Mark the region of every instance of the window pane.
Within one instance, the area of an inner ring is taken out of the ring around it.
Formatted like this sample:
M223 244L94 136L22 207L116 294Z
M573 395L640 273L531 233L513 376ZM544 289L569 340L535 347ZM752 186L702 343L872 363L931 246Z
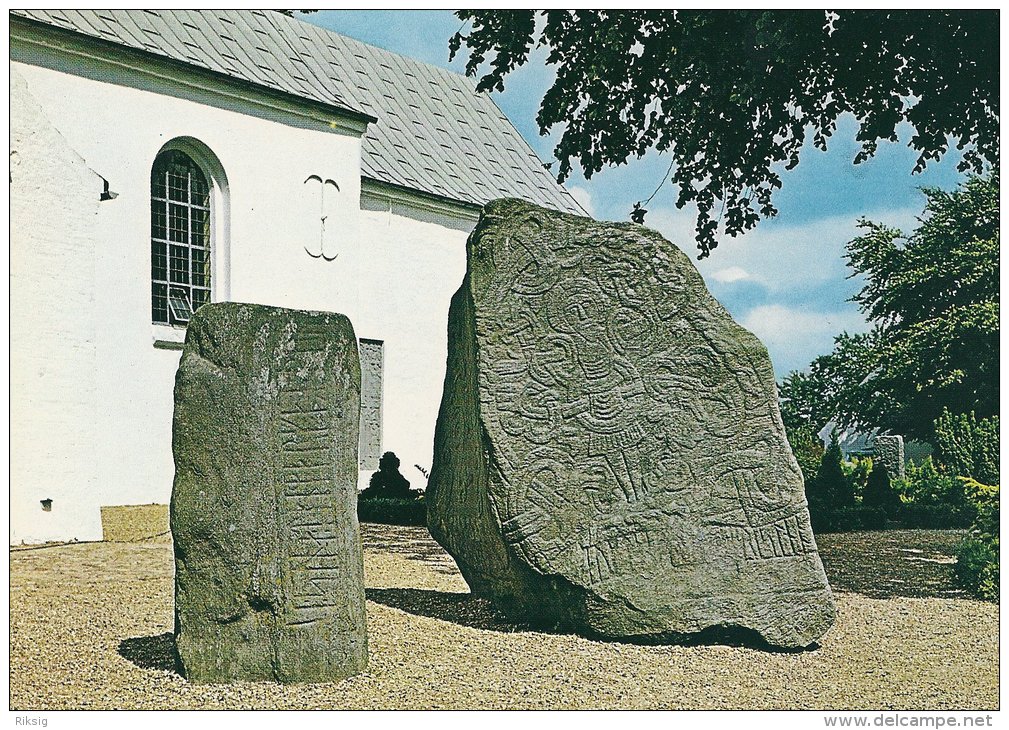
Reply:
M209 207L209 187L206 180L198 169L194 167L191 170L191 200L192 204L205 207Z
M187 242L189 238L189 222L188 207L183 205L173 204L169 204L169 240L176 242Z
M157 166L152 174L152 197L164 199L166 191L165 182L165 171L163 167Z
M152 292L152 320L155 322L168 322L167 292L167 285L155 283Z
M151 219L152 230L151 237L158 239L166 239L166 216L165 205L162 201L151 200Z
M167 259L166 244L152 240L152 253L151 276L153 280L158 280L163 281L167 279Z
M168 293L168 300L169 310L172 321L180 323L186 323L190 320L193 310L190 299L190 290L186 287L170 287Z
M209 290L205 289L194 288L192 291L192 303L194 311L204 304L209 303Z
M189 284L189 260L187 246L170 245L170 282Z
M209 241L209 218L208 211L195 208L191 210L192 240L193 245L200 246L206 246Z
M168 173L168 185L169 199L173 201L185 202L189 202L188 185L188 176L184 170L180 171L177 169L170 169Z
M205 250L198 248L191 249L192 265L192 284L195 286L206 286L208 283L206 275L204 255L205 257Z

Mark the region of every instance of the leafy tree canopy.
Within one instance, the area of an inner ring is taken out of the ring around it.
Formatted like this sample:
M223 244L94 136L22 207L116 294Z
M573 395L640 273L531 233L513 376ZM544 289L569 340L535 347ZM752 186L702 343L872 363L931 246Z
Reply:
M908 121L915 130L909 144L918 154L915 172L947 152L949 138L965 153L959 169L981 173L985 162L997 165L999 122L999 32L997 11L737 11L465 10L456 14L470 25L450 39L452 58L464 44L469 50L466 73L480 76L479 90L503 90L506 74L527 62L534 45L549 48L548 63L556 66L557 78L542 100L537 119L542 135L558 124L564 129L555 150L560 182L570 174L574 159L588 178L606 165L620 164L651 149L672 153L672 182L678 187L677 207L697 204L697 243L702 259L716 246L719 226L731 237L754 227L760 218L776 215L771 194L782 185L779 170L795 167L808 132L817 148L825 149L839 116L850 111L859 122L857 163L873 155L880 140L897 141L897 124ZM642 221L645 210L637 206L632 218Z
M865 277L866 283L855 298L873 328L866 334L837 336L833 353L814 359L808 374L791 374L782 384L783 420L820 427L832 416L841 427L878 428L914 438L934 440L934 422L947 407L951 413L974 412L979 419L999 414L999 180L997 172L984 177L971 177L954 193L925 188L927 203L918 228L910 235L863 219L859 225L865 233L848 243L848 262L854 273Z
M823 402L824 385L812 374L799 371L793 371L785 377L779 388L779 398L781 402L781 414L786 430L807 434L817 434L833 417L830 404Z

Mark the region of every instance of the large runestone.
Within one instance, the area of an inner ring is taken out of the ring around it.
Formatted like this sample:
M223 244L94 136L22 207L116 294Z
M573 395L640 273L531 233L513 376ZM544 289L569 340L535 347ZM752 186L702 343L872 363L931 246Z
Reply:
M427 496L430 531L455 559L472 590L519 620L607 637L672 640L707 630L758 634L771 645L794 648L811 645L831 627L836 611L810 527L801 474L784 434L770 359L760 340L738 325L710 294L688 257L654 231L637 225L602 223L506 199L489 203L467 244L468 270L450 308L448 366Z
M362 554L356 506L360 368L354 331L346 316L231 303L202 306L190 323L176 379L173 442L176 471L171 504L171 524L176 560L175 635L180 673L195 682L264 681L321 682L341 679L364 669L368 660Z

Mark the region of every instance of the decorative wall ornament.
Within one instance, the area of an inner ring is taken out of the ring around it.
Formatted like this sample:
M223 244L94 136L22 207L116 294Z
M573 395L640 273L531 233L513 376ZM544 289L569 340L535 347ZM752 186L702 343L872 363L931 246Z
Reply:
M321 258L327 261L333 261L338 257L336 234L336 210L340 189L336 182L331 179L325 179L316 175L311 175L305 181L310 210L319 217L319 224L318 233L310 243L305 246L306 252L314 258Z

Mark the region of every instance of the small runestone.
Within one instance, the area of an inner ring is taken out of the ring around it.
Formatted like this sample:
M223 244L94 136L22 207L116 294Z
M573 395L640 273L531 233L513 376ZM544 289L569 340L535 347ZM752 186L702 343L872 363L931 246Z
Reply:
M361 379L356 336L346 316L222 302L201 307L190 322L176 379L173 446L176 468L170 515L175 554L175 639L180 673L193 682L274 681L287 683L336 681L364 670L368 659L362 553L356 507Z

